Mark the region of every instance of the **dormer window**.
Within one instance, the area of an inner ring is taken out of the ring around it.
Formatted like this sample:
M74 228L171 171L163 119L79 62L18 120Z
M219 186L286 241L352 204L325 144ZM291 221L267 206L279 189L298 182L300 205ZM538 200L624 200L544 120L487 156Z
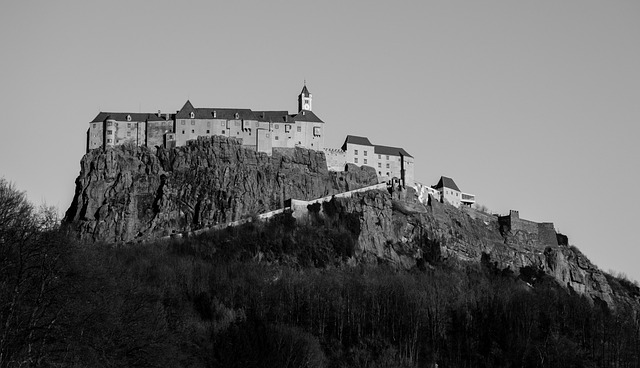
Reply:
M127 115L127 119L126 117L127 121L131 121L131 115Z
M190 118L193 119L195 118L195 116L194 112L191 112L190 114Z
M214 109L213 113L213 117L216 118L217 117L217 113Z
M235 119L239 119L239 113L236 112L235 115Z

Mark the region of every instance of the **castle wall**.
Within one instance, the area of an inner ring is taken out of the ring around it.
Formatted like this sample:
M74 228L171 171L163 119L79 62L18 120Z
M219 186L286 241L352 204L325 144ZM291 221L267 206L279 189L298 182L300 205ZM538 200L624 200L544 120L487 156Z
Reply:
M533 237L538 244L542 246L557 246L558 244L555 229L553 223L537 223L532 221L521 219L518 211L511 210L509 215L499 217L498 220L502 231L510 231L513 236L518 232L529 234L529 238Z
M272 153L272 143L271 132L267 129L261 128L257 130L257 152L264 152L271 156Z
M88 145L87 150L103 147L104 143L104 123L91 123L89 127L88 136Z
M147 122L146 140L145 145L148 147L152 148L157 146L161 147L165 145L165 133L173 133L174 129L174 120L165 120L163 121L153 121Z
M328 170L333 171L344 171L347 162L346 157L346 152L341 149L324 148L325 158L326 156L327 166Z
M558 244L555 228L553 223L538 223L538 237L541 244L548 245L557 246Z

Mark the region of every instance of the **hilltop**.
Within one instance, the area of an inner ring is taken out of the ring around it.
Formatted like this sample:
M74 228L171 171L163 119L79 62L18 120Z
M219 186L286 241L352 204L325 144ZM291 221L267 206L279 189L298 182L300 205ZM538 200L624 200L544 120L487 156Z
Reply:
M147 241L164 237L200 232L285 207L290 200L311 200L325 196L322 201L303 203L293 212L289 202L289 212L278 216L293 216L301 223L315 221L321 226L345 226L356 247L348 261L352 264L373 264L381 262L409 270L447 259L488 264L501 271L516 274L541 272L552 277L564 287L613 307L618 303L634 303L627 295L616 295L604 274L561 234L556 234L552 225L531 223L512 216L503 218L467 208L456 208L430 198L426 202L411 188L379 189L356 193L344 198L337 194L377 184L376 172L367 166L348 165L345 172L327 171L324 153L301 148L275 150L272 156L243 147L237 139L215 136L191 141L185 147L151 150L145 147L125 146L90 151L82 160L80 174L77 179L75 196L64 220L79 240L94 242L121 243Z

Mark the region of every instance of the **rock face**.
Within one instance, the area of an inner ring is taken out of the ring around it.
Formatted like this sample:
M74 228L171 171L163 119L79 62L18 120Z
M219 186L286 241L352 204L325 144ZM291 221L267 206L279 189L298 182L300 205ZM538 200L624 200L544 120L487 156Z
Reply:
M595 266L575 247L570 247L563 241L560 246L556 239L540 238L538 234L528 234L526 230L506 231L502 229L497 217L455 207L432 200L425 206L420 203L411 191L404 192L400 198L383 191L371 191L346 198L336 198L324 204L322 213L337 223L351 223L358 240L357 260L366 262L383 260L404 268L411 268L423 262L435 262L445 259L454 259L473 262L486 262L496 269L517 274L528 268L541 271L554 278L562 285L594 300L600 300L614 307L616 297L602 271ZM546 244L541 240L548 239Z
M350 165L345 172L327 172L325 157L322 152L303 149L275 149L272 157L245 148L235 139L215 136L208 138L200 138L183 147L153 151L143 147L120 146L105 150L94 150L86 154L81 161L81 170L77 179L74 199L63 220L84 241L127 242L146 239L203 228L216 224L234 221L247 216L282 208L285 199L292 198L307 200L376 184L377 178L374 169Z
M377 184L375 169L350 165L345 172L328 172L324 153L303 149L274 150L272 157L242 147L238 141L222 137L199 138L184 147L152 151L144 147L120 147L89 152L82 160L73 202L63 221L84 241L125 242L143 240L206 228L283 207L285 200L290 198L308 200ZM555 278L560 284L594 300L601 300L612 306L616 304L616 297L604 274L562 236L555 233L552 224L538 224L520 220L515 210L507 217L498 217L468 209L458 209L431 199L425 204L420 202L416 193L410 189L392 192L379 190L357 193L348 198L335 198L308 212L324 218L319 223L346 227L353 235L358 247L352 262L385 262L407 269L447 259L485 263L498 270L517 273L530 269L541 271Z

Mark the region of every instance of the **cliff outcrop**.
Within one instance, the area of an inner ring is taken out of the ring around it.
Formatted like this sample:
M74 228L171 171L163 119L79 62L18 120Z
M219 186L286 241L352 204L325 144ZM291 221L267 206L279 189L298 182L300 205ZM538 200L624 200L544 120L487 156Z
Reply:
M593 300L599 300L613 306L620 302L629 302L627 296L614 294L603 272L590 262L578 249L567 244L566 239L558 244L558 240L529 233L525 230L505 230L498 221L498 217L455 207L432 200L426 205L421 204L410 190L397 197L383 191L372 191L355 195L350 198L336 198L324 204L320 214L334 223L351 223L358 246L356 257L358 261L385 261L403 268L409 268L451 259L472 262L481 262L498 271L516 274L541 272L552 277L560 284ZM630 300L636 305L639 300Z
M63 221L83 241L126 242L142 240L195 230L280 208L287 198L311 199L376 184L377 178L374 169L349 165L344 172L328 172L324 153L305 149L275 149L272 156L245 148L235 139L216 136L194 140L184 147L152 150L145 147L121 146L104 150L100 149L92 150L83 157L72 203Z
M125 242L139 241L203 229L281 208L289 198L309 200L377 184L375 169L349 165L344 172L328 171L324 153L305 149L276 149L271 157L245 148L237 140L221 137L199 138L183 147L170 149L120 146L112 149L90 151L82 160L73 202L66 214L64 222L82 241ZM516 211L504 218L468 209L460 209L431 199L422 204L411 188L390 193L384 190L374 190L309 206L307 216L321 225L345 227L353 234L357 248L351 262L386 262L401 268L409 269L447 260L460 260L466 262L481 262L498 271L516 274L542 272L571 290L612 306L619 301L605 275L574 247L569 246L566 237L555 233L552 224L538 224L520 219Z

